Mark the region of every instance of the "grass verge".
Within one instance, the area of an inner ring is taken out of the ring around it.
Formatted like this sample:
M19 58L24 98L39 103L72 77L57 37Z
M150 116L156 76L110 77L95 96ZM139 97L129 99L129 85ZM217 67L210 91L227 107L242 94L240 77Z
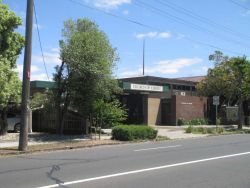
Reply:
M91 140L85 141L87 140L83 141L66 141L58 143L50 143L46 144L32 145L28 146L28 151L22 152L23 151L18 151L18 148L16 147L12 147L0 148L0 157L9 156L15 155L32 153L48 151L63 150L75 149L80 148L84 148L97 146L106 145L112 145L119 144L123 143L123 142L112 140Z
M186 133L199 134L217 135L221 135L234 134L250 134L250 130L248 129L241 129L243 130L233 129L227 130L222 127L214 128L216 127L211 128L205 127L200 127L188 126L185 130Z

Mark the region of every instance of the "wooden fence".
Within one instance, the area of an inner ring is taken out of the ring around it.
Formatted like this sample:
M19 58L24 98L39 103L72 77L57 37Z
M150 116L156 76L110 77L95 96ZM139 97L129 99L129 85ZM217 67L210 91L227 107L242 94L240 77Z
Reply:
M52 132L52 133L56 132L57 128L56 125L56 115L55 111L45 111L44 109L40 109L32 112L32 128L34 132ZM64 122L64 133L81 134L86 134L86 120L80 117L77 113L70 111L65 114L65 117L66 115Z

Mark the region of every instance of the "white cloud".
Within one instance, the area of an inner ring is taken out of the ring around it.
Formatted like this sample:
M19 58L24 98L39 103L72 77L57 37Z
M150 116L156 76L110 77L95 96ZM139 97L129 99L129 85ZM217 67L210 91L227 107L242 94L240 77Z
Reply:
M121 12L125 15L128 15L129 13L129 11L127 10L125 10Z
M33 29L37 29L38 26L38 29L42 29L44 27L42 25L34 23L33 25Z
M169 38L171 37L171 33L169 32L149 32L147 33L143 33L137 34L134 36L138 39L151 38L159 38L157 39L162 38Z
M96 7L106 9L115 9L124 4L130 4L131 2L131 0L85 0L85 2L89 3L95 6Z
M170 32L162 32L158 34L158 37L161 38L167 38L171 37L171 36Z
M53 51L53 50L52 48L52 52L45 52L44 55L44 59L47 64L55 64L57 65L61 63L60 56L59 57L59 52ZM42 55L33 55L32 58L32 62L41 63L43 62L43 58Z
M48 80L47 77L48 76L44 73L38 73L42 70L37 66L35 65L31 65L31 80ZM18 71L19 77L22 81L23 73L23 65L21 64L17 64L17 66L15 70L17 73Z
M16 71L20 74L24 73L23 72L23 65L19 64L17 64L17 68L14 70ZM40 70L41 69L37 66L33 65L31 65L31 73L39 72Z
M191 66L195 64L201 63L202 60L198 58L178 58L180 59L169 60L165 60L157 62L156 62L154 66L150 67L146 67L145 72L148 73L155 73L170 74L174 74L179 72L180 70L181 69L185 67Z
M39 31L40 30L44 28L43 26L39 24L33 23L33 27L32 25L33 30L36 30L38 26ZM25 30L26 25L24 20L22 24L23 25L21 25L18 27L22 30Z
M178 40L182 39L186 36L183 34L178 34L177 37Z
M207 75L207 73L208 69L212 68L212 66L200 66L202 67L197 67L193 69L191 69L193 70L189 72L189 76L195 76L200 75L198 76L203 75Z
M51 50L52 52L56 52L59 53L60 51L60 49L58 48L52 48Z
M141 73L138 69L137 71L125 71L120 74L122 78L123 77L135 77L141 75L142 75L142 71Z
M185 68L198 64L202 62L202 59L198 58L177 58L179 59L169 60L164 60L154 63L153 66L149 66L145 67L145 73L148 74L174 74L179 73L181 69ZM131 71L125 71L120 74L122 76L136 76L141 75L142 71L142 68L137 69L139 70ZM206 67L203 67L204 70L201 71L205 71Z
M31 80L37 80L44 81L48 81L47 75L45 73L42 73L38 74L31 74Z

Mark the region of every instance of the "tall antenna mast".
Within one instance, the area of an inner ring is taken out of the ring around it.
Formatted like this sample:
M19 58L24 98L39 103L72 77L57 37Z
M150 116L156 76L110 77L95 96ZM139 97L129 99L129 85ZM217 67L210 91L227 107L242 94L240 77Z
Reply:
M143 77L145 73L145 72L144 68L145 70L145 37L143 40Z

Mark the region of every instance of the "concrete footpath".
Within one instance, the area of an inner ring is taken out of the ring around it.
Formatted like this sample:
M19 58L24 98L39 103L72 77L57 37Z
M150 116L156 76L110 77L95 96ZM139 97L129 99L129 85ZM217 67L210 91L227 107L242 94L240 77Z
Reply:
M186 133L185 130L186 126L158 126L154 126L155 129L158 130L158 136L165 136L171 139L181 139L192 138L205 137L209 135L205 134L198 134Z
M56 143L71 141L85 141L92 140L88 137L83 136L85 135L67 135L61 136L53 134L39 133L31 133L29 136L29 145L53 144ZM195 134L185 133L185 127L162 126L161 126L154 126L154 128L158 130L158 136L162 136L167 137L171 139L180 139L191 138L204 137L208 135L200 134ZM0 149L2 148L13 147L17 147L18 145L19 137L19 133L9 133L5 136L1 136L0 139ZM111 129L105 129L105 135L101 135L101 140L110 140L111 138ZM97 136L93 135L93 140L98 140L100 136L96 135Z
M29 135L28 142L29 140L29 145L33 145L50 144L63 142L72 141L78 141L91 140L83 135L65 135L61 136L53 134L41 133L30 133ZM0 136L0 150L1 148L12 147L16 147L18 146L19 138L19 133L8 133L8 134L4 136Z

